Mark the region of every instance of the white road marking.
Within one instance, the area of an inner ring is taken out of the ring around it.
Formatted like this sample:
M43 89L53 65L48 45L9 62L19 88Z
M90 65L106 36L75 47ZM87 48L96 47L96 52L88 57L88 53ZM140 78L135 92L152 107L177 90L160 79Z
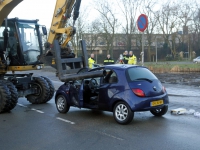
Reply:
M58 117L56 119L66 122L66 123L75 124L75 123L65 119Z
M43 113L45 112L32 108L30 109L33 110L39 113Z
M95 132L99 133L99 134L107 136L118 140L123 141L124 139L114 136L113 135L102 132L95 130Z
M30 109L39 113L43 113L45 112L32 108ZM27 108L28 107L22 104L18 103L16 104L19 105L19 106Z
M22 107L28 107L22 104L17 103L17 105L18 105Z
M66 123L75 124L75 122L72 122L68 120L58 117L56 119L66 122ZM30 108L30 109L39 113L44 113L44 112L34 108ZM22 104L18 103L16 104L22 107L26 108L28 107Z

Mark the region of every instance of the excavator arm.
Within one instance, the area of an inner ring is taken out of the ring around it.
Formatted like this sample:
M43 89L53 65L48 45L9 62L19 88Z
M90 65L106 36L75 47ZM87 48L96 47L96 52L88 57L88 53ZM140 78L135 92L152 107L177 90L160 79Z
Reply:
M56 3L52 20L50 32L48 36L48 40L46 41L50 44L53 44L53 41L56 40L61 40L63 34L67 34L67 38L63 41L61 46L62 48L66 47L67 43L71 40L76 31L76 30L74 26L76 19L78 18L80 5L81 4L81 0L57 0ZM4 20L9 14L19 3L23 1L24 0L0 0L0 26ZM66 27L66 24L70 17L73 10L74 8L73 17L73 25L68 27Z
M5 19L9 14L22 0L0 0L0 25L4 31L0 35L0 63L0 67L2 65L4 69L0 69L0 75L6 73L6 71L22 71L39 69L43 68L43 63L51 66L57 69L58 75L63 76L61 75L67 74L76 73L79 69L87 66L87 54L84 41L81 42L82 46L84 49L83 56L75 58L75 54L73 54L68 44L76 32L75 23L79 15L79 11L81 0L56 0L56 3L48 36L46 31L46 27L38 25L37 20L33 21L29 20L22 20L17 18ZM47 42L46 40L45 47L45 54L43 54L42 38L40 32L40 27L42 27L43 34L47 36ZM15 44L8 44L8 39L10 40L13 38L10 36L15 36L16 40ZM67 24L70 18L74 19L70 26ZM11 56L11 52L16 52L14 53ZM10 55L4 55L4 53L8 54ZM13 32L15 34L10 34Z
M67 43L71 40L76 31L75 27L74 26L75 22L78 17L79 13L79 9L81 2L81 0L76 0L76 3L75 0L64 0L66 1L57 0L55 7L53 16L51 25L50 32L48 38L48 43L52 44L54 40L59 40L61 39L63 34L66 34L67 36L67 38L63 41L61 46L62 48L66 47ZM74 10L73 15L73 25L68 27L66 27L66 24L68 20L71 16L72 10Z
M7 19L7 17L12 10L21 2L24 0L0 0L0 26L6 17Z

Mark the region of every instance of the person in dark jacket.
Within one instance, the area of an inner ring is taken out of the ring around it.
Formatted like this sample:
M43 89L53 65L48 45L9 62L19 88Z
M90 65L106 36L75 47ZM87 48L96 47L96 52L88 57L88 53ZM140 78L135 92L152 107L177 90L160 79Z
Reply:
M104 61L104 65L107 65L114 64L114 60L110 57L110 54L108 54L106 59Z
M129 57L128 52L129 51L125 51L123 55L123 62L124 64L128 64Z

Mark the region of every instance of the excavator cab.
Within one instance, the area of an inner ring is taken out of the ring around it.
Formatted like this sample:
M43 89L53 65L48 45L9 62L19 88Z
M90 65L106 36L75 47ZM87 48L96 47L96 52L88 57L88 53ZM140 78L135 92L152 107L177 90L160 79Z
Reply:
M7 66L22 66L35 65L42 64L39 59L43 52L42 45L42 38L41 34L42 28L37 22L39 21L37 20L24 20L16 18L11 18L13 19L5 19L0 28L0 49L1 61L7 63Z

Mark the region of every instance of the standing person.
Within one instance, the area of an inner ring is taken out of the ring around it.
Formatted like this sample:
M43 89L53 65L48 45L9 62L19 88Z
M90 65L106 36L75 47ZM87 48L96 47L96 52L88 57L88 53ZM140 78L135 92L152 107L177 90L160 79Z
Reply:
M93 67L93 63L94 65L96 61L94 59L94 55L93 52L90 56L90 58L88 60L88 64L90 69L94 68Z
M19 64L19 58L17 54L17 48L18 44L17 39L15 36L15 35L14 31L10 31L9 34L8 40L9 54L10 63L11 65L15 65Z
M107 65L114 64L114 60L110 57L110 54L107 54L107 57L104 61L104 65Z
M129 51L129 57L128 64L135 65L136 65L137 61L137 59L135 55L134 55L132 51Z
M128 51L125 51L123 55L123 60L124 64L127 64L129 59Z

